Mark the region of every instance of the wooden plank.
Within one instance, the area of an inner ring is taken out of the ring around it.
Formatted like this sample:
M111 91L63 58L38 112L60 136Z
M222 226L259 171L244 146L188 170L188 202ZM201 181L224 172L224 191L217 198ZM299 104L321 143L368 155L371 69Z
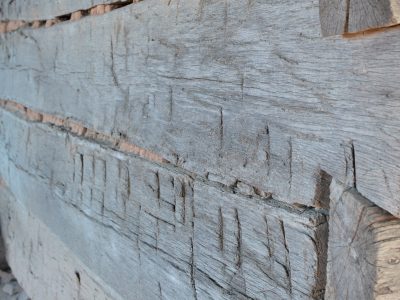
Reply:
M72 253L48 227L35 217L16 199L12 195L4 184L0 188L1 222L2 234L7 250L8 255L7 260L13 272L31 299L58 299L62 300L77 299L97 299L101 300L114 299L122 299L114 290L100 279Z
M187 176L170 171L137 158L123 155L98 144L78 139L62 131L56 131L46 124L31 126L7 113L2 115L2 121L7 125L2 126L0 174L15 196L31 214L40 220L95 274L111 287L124 299L151 299L159 297L160 290L153 288L160 286L165 299L175 299L182 296L190 300L193 294L190 276L192 217L192 202L191 181ZM173 205L163 200L173 201Z
M216 187L209 187L201 183L195 183L195 208L194 237L196 272L200 278L195 282L198 293L200 299L213 299L222 292L231 295L235 299L320 299L325 289L326 248L327 236L327 225L325 217L314 212L291 212L278 207L271 206L267 201L261 201L253 199L245 199L236 195L227 193Z
M338 182L333 181L331 187L331 210L329 223L328 274L326 295L327 299L398 299L400 295L400 258L398 245L400 240L400 220L378 207L355 191L347 189Z
M339 180L356 186L361 193L395 215L400 215L400 170L396 166L400 161L396 131L400 122L397 117L399 72L395 63L398 55L399 31L393 30L350 40L320 38L318 4L310 1L285 1L273 2L253 1L251 5L236 0L226 6L223 2L200 3L194 0L170 4L149 0L115 14L106 14L100 18L86 18L80 21L37 30L24 30L2 36L0 60L4 67L0 73L1 84L0 97L13 99L35 110L75 119L100 132L125 136L134 144L157 153L188 171L232 184L239 181L273 196L279 200L316 206L319 175L323 171Z
M31 0L16 0L12 1L4 1L0 2L0 21L9 20L21 20L27 22L38 20L50 20L55 18L61 16L82 10L86 10L101 5L106 5L114 3L120 3L133 2L129 0L82 0L78 1L58 0L53 1Z
M326 226L325 217L313 209L299 210L272 199L268 201L257 196L248 197L237 194L228 186L213 183L199 176L195 181L172 166L155 164L133 156L114 151L105 145L83 139L71 134L63 128L39 122L28 122L3 109L0 116L2 126L0 133L0 175L14 195L30 213L46 225L90 270L125 299L152 299L158 297L169 299L183 298L188 299L204 298L223 299L252 298L272 296L278 299L283 295L292 295L301 299L317 298L323 289L326 254ZM219 206L222 206L224 252L214 252L212 246L218 245L219 222ZM239 270L240 275L232 277ZM272 228L266 227L269 221Z

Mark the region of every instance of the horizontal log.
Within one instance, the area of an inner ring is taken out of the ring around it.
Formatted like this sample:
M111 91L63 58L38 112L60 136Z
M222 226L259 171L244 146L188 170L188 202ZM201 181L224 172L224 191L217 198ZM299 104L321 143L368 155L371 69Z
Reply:
M51 299L56 298L61 300L80 299L97 299L101 300L114 299L122 299L114 290L94 274L73 254L47 226L34 216L14 197L4 184L0 186L0 208L2 235L8 255L7 260L12 271L31 299Z
M160 154L168 160L192 172L232 184L238 180L267 193L282 201L315 206L320 202L315 195L324 172L351 186L356 185L358 191L395 215L400 215L400 179L397 130L400 125L396 117L398 108L398 71L396 65L399 31L392 30L360 39L320 39L318 5L310 1L253 2L251 6L237 0L226 5L222 2L203 3L194 0L172 5L149 0L121 10L118 14L106 14L99 18L88 18L39 30L24 30L0 36L1 85L0 96L6 99L13 99L34 110L80 121L86 126L107 134L126 136L131 143Z
M194 234L196 270L200 277L196 282L196 288L200 299L215 299L221 290L226 290L235 299L239 299L244 295L249 299L321 299L325 289L326 267L327 228L326 218L322 215L316 216L307 212L299 214L276 207L271 207L267 202L246 200L241 197L198 183L195 187L194 193L195 197L194 207L195 213Z
M301 299L317 298L324 286L324 266L326 258L326 223L324 215L313 209L300 210L276 201L236 194L227 186L210 182L205 178L192 179L189 175L170 165L150 162L126 153L114 151L108 147L72 134L66 129L35 121L27 121L8 111L0 110L0 173L3 180L18 201L56 235L84 265L110 286L124 299L152 299L158 297L169 299L183 298L193 299L211 296L215 299L223 299L232 292L232 299L236 297L253 298L271 296L274 300L290 294ZM212 246L221 249L214 253Z
M175 299L183 295L189 300L193 296L190 273L192 218L192 184L190 178L149 163L130 155L124 155L98 144L79 139L61 130L56 131L51 126L38 123L27 123L4 111L1 117L5 124L2 128L0 173L14 195L26 208L33 215L46 225L89 269L111 287L124 299L151 299L159 297L159 289L152 288L160 284L166 299Z
M96 12L101 11L103 6L115 4L118 5L123 5L128 3L137 2L137 0L85 0L77 1L59 0L55 1L31 0L15 0L6 2L2 1L0 4L0 21L10 20L15 21L20 20L28 22L39 20L50 20L60 16L64 16L76 12L83 10L84 11L92 9L96 9Z
M99 16L112 11L134 3L140 2L142 0L128 0L126 1L111 1L110 4L98 4L89 8L83 9L78 10L53 17L32 20L28 18L23 20L19 19L10 20L6 19L0 20L0 34L11 32L23 28L37 29L41 27L48 28L55 25L65 22L70 22L77 21L85 17ZM0 16L1 14L1 6L0 8ZM21 10L19 8L19 13Z

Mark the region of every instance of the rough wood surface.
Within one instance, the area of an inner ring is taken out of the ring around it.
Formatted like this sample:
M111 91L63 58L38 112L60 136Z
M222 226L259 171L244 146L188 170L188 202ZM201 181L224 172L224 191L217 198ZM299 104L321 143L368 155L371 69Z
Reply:
M384 300L399 299L400 295L400 252L399 248L400 238L400 219L396 218L375 205L352 189L348 189L334 180L331 186L331 207L329 225L328 268L328 277L326 295L326 299L380 299Z
M306 213L300 216L295 213L270 206L267 202L248 199L227 193L216 188L211 188L199 182L194 188L195 202L194 206L195 214L194 230L196 271L199 277L196 283L198 294L201 299L217 299L222 291L236 299L322 299L325 287L326 271L325 252L328 232L324 217L312 218Z
M131 3L137 1L127 0L81 0L77 1L61 0L48 1L44 0L15 0L11 1L0 1L0 21L9 20L18 20L29 21L53 19L57 17L72 13L77 11L90 9L99 5L104 5L115 3Z
M321 38L319 12L327 14L327 18L338 17L320 10L317 1L260 1L147 0L104 14L105 7L92 8L94 16L71 15L73 22L48 16L46 23L23 28L19 22L6 25L14 30L0 35L0 175L19 203L47 228L66 246L65 255L77 256L82 264L124 299L300 299L321 298L325 281L327 227L323 213L329 206L327 189L332 177L357 191L394 215L400 216L399 99L399 69L397 65L400 31L395 28L363 36ZM360 274L370 267L350 255L372 251L350 242L353 252L343 254L349 263L332 265L328 295L336 297L335 276L347 266ZM357 230L358 215L348 221L344 232L332 230L331 251L336 251L334 243L348 244ZM397 292L397 282L372 281L367 277L363 283L378 295ZM382 234L390 234L377 225L373 232L364 229L355 238L371 242L370 234L392 247ZM344 27L350 27L350 3L337 2L339 10L347 10ZM343 215L357 212L363 204L346 209L351 202L341 201ZM375 255L390 259L393 252L379 249ZM393 271L382 263L374 272ZM342 25L328 29L336 33ZM347 192L336 199L347 199Z
M395 214L399 214L399 169L394 167L399 158L395 151L398 142L393 131L398 124L397 118L389 118L397 109L397 68L393 62L397 51L386 51L396 47L398 31L392 31L360 40L321 39L318 27L318 6L316 2L303 1L297 2L281 1L274 3L233 1L226 6L222 2L208 3L187 0L181 4L149 1L119 9L118 14L108 13L99 18L85 18L77 22L65 23L48 28L23 30L2 36L0 59L4 68L0 73L2 87L0 96L18 101L33 109L75 119L101 132L125 136L134 144L157 153L190 171L222 181L233 183L238 180L272 194L279 200L315 206L315 195L322 171L349 184L357 183L358 191L370 198L379 199L381 206ZM23 85L25 89L18 89L15 85ZM291 19L299 26L291 26ZM383 50L386 55L376 55ZM358 158L353 162L352 153ZM68 42L80 40L79 44Z
M323 36L341 35L348 31L348 16L349 6L350 0L319 0L319 11L321 26L321 31Z
M372 29L380 28L395 25L400 23L400 2L397 0L350 0L349 14L348 27L348 32L352 33Z
M26 28L37 29L42 27L47 28L65 22L72 22L77 21L85 17L99 16L117 9L119 9L125 6L140 2L141 0L130 0L126 1L112 1L108 4L97 4L88 8L82 9L51 17L32 20L29 18L23 20L17 19L0 19L0 34L15 31L22 28L28 29ZM1 5L0 7L0 16L1 14ZM19 13L21 10L19 8Z
M7 260L15 275L21 284L32 299L57 299L61 300L82 299L97 299L101 300L122 299L117 293L94 274L67 248L51 230L30 212L16 198L14 198L4 183L0 185L0 213L3 239L6 245L8 255Z
M324 36L337 35L349 33L354 33L374 29L388 27L400 24L400 2L397 0L320 0L320 18L322 33Z
M323 292L326 255L327 224L324 216L313 209L297 209L272 199L263 199L258 196L251 197L240 194L240 189L233 189L229 186L210 182L204 177L190 175L171 165L154 163L123 152L114 151L108 144L76 136L64 127L52 125L39 121L26 121L15 113L2 109L0 113L0 174L15 197L31 214L49 228L83 264L120 295L124 299L250 299L280 299L287 296L299 299L318 299Z

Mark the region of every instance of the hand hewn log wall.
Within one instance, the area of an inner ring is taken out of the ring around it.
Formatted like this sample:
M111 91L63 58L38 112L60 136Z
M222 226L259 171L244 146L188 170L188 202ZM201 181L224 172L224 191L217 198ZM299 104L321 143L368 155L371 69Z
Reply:
M326 279L330 287L340 285L333 274L326 276L329 216L330 236L347 237L332 230L336 217L328 201L341 204L342 194L336 198L328 191L331 179L344 190L350 187L384 209L378 214L400 216L400 165L397 110L399 106L399 68L397 64L400 31L395 28L359 36L322 38L320 27L320 9L318 1L262 1L146 0L136 3L129 1L16 1L0 4L0 129L1 223L10 263L29 295L42 299L100 298L145 299L319 299L324 296ZM346 207L341 211L357 219L359 214ZM65 271L52 277L45 274L65 267ZM54 261L44 259L54 246ZM23 234L9 234L29 227ZM334 299L337 295L331 290L326 294ZM50 287L41 290L47 279Z
M78 22L66 22L47 28L21 30L1 36L2 87L1 97L16 100L33 109L75 119L101 132L125 136L135 144L155 152L191 171L223 181L234 182L238 179L274 195L278 200L313 205L318 175L322 169L343 182L356 182L358 190L370 199L380 199L378 204L392 213L399 215L397 152L397 141L392 130L398 126L396 118L389 118L397 104L397 65L393 64L398 31L392 30L360 39L320 38L318 6L316 2L247 3L236 1L226 3L219 1L209 3L190 1L183 3L154 2L149 0L98 16L84 18ZM24 88L18 88L19 81L24 83Z
M12 113L3 110L1 117L4 124L2 128L2 152L1 172L15 198L57 235L85 265L113 288L118 290L123 299L153 299L161 292L153 286L159 286L166 298L217 298L226 293L247 298L256 298L280 295L287 297L306 298L317 296L324 288L324 273L327 226L325 216L313 210L296 210L277 202L256 197L251 198L235 193L227 186L209 183L205 178L198 177L194 178L171 166L162 166L113 150L106 146L71 134L43 123L31 123L17 117ZM7 225L7 209L2 218ZM11 210L16 205L10 200Z

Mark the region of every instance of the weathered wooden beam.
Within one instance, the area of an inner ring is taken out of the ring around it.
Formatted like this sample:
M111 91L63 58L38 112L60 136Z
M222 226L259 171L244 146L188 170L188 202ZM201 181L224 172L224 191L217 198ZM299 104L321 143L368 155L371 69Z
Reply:
M101 11L101 9L114 4L118 6L132 3L133 2L137 2L137 0L85 0L78 1L60 0L55 1L29 0L26 1L22 0L15 0L13 1L4 1L0 2L0 22L10 20L16 21L21 20L28 22L39 20L45 20L54 19L58 17L68 15L78 11L95 9L96 11Z
M400 23L400 2L397 0L350 0L349 16L348 27L348 32L353 33L367 30L380 28L392 26Z
M397 0L320 0L320 15L321 27L323 36L338 35L349 33L353 33L392 26L400 23L400 2Z
M316 299L323 292L326 255L326 217L314 209L299 210L272 199L267 200L255 195L251 197L239 194L241 190L232 189L228 186L211 182L204 177L198 176L194 179L182 170L169 164L148 161L131 154L113 150L106 144L79 136L68 128L37 120L24 120L19 113L1 109L0 114L0 175L10 191L33 217L37 218L59 238L61 242L107 285L112 287L123 299L154 299L162 295L162 299L200 299L211 295L215 299L221 299L230 294L246 299L268 296L279 298L287 295ZM61 287L54 281L54 291ZM22 273L24 264L19 264L18 268Z
M400 124L397 115L400 92L398 88L399 74L396 64L400 33L393 31L349 41L340 38L320 39L318 3L306 1L251 2L232 1L227 7L223 1L201 5L193 0L168 5L160 1L149 0L120 10L118 14L111 13L46 28L22 30L0 36L0 61L4 67L0 72L0 97L13 99L34 110L74 119L99 132L125 136L131 143L159 154L187 170L232 185L238 180L265 192L272 193L278 200L316 206L315 194L323 171L343 182L355 183L360 192L393 214L400 215L400 170L394 166L400 164L399 145L395 130ZM225 46L217 46L222 39Z
M381 209L352 189L348 189L334 180L331 186L331 205L329 225L328 268L327 272L328 276L326 295L327 299L400 299L400 253L399 249L400 237L400 220L387 212Z
M52 299L56 298L61 300L80 299L93 299L106 300L113 299L117 300L122 299L110 286L106 284L84 264L80 260L65 244L61 242L58 236L40 220L33 215L27 208L15 198L4 182L0 187L0 215L2 234L8 255L7 260L19 282L29 295L31 299Z
M135 0L133 1L130 0L126 1L115 1L108 4L98 4L90 7L86 9L81 9L63 14L47 18L36 19L31 22L29 18L23 20L17 19L11 20L7 19L1 20L0 18L0 34L11 32L22 28L29 29L37 29L41 27L48 28L55 25L65 22L70 22L77 21L84 17L88 17L99 16L112 11L134 3L140 2L142 0ZM0 8L0 16L1 14L1 6Z
M268 202L251 199L246 200L239 196L227 193L220 189L197 183L194 190L195 200L194 208L195 212L194 233L196 269L199 278L196 282L199 299L216 299L222 289L232 295L234 299L240 299L244 294L249 299L321 299L325 290L326 270L326 253L328 230L325 216L321 215L317 216L311 211L305 211L301 214L270 206Z
M77 138L61 130L56 131L50 126L43 123L27 123L6 113L1 115L3 121L1 143L1 175L18 201L22 203L31 214L40 220L95 274L111 287L124 299L151 299L159 297L159 289L153 289L160 285L166 298L175 299L182 296L190 300L193 294L190 278L190 272L193 192L190 178L130 155L124 155L100 144ZM60 284L56 289L61 289Z

